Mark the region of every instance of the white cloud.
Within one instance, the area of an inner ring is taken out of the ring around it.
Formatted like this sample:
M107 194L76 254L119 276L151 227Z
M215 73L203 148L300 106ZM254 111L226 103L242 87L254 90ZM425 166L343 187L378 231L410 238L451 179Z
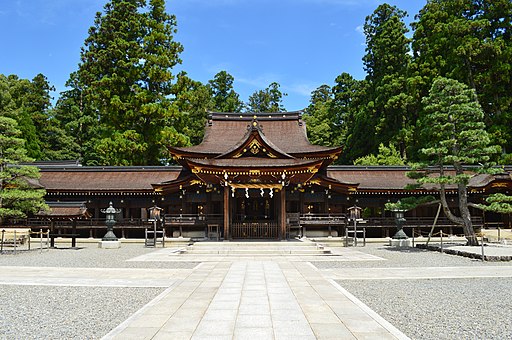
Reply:
M310 93L315 90L318 86L311 83L297 83L293 84L284 86L283 87L284 92L288 92L297 94L308 97L312 94Z
M280 83L281 76L277 74L271 73L267 73L261 75L257 77L252 78L238 77L234 74L235 82L240 82L240 83L252 86L258 89L264 89L268 87L272 82L275 82Z
M364 36L364 26L362 25L358 25L355 29L355 31L359 33Z

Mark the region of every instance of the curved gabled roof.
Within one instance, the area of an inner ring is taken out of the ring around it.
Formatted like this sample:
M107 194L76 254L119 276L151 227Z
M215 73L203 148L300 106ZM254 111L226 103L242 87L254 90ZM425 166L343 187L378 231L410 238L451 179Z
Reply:
M301 112L286 112L282 113L249 113L245 114L235 113L212 113L205 130L205 134L202 143L195 146L180 148L170 148L172 152L188 154L221 155L231 150L234 146L239 144L246 134L249 126L253 120L257 120L266 139L283 152L287 154L303 154L339 152L341 148L335 147L328 147L310 144L306 132L306 126L301 117Z

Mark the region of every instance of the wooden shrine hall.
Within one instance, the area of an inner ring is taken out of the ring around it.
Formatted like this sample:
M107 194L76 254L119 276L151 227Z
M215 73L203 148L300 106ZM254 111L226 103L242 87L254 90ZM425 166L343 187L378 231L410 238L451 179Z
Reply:
M377 166L373 167L332 165L343 150L338 147L325 147L310 144L307 138L306 126L299 112L249 114L229 113L212 113L207 122L202 143L191 147L169 147L170 153L179 166L99 167L81 166L75 163L48 163L38 164L41 174L40 183L46 190L47 202L85 202L88 218L75 219L76 230L84 237L102 237L105 231L103 210L112 202L121 212L117 217L116 234L121 237L143 237L145 228L149 227L148 208L158 205L162 210L167 237L179 237L231 239L285 239L297 236L341 236L345 234L349 209L356 205L362 208L362 216L367 222L368 236L385 237L394 234L395 224L392 212L384 210L384 204L409 196L438 195L438 188L432 185L412 190L404 189L415 181L407 177L408 167ZM503 173L495 175L474 175L469 182L469 198L472 203L481 203L488 194L497 192L512 194L511 167L505 167ZM430 229L437 211L437 205L418 207L406 213L405 231L411 233L410 227ZM491 214L470 208L476 226L499 226L510 229L512 223L510 215ZM457 233L457 227L441 216L437 224ZM447 192L449 201L456 205L456 187L448 187ZM46 222L40 220L19 222L39 227ZM52 223L55 228L67 228L63 220Z
M331 191L346 195L352 190L356 189L357 184L342 182L328 176L327 166L338 157L341 151L340 147L325 147L310 144L307 138L305 125L297 112L290 113L247 115L219 113L212 114L206 127L203 142L196 146L181 148L169 148L173 158L183 166L181 172L177 179L153 185L155 191L165 196L189 190L197 192L199 187L204 187L206 192L216 192L222 195L221 206L215 207L215 200L204 200L197 213L207 214L211 212L222 214L221 226L223 238L272 238L284 239L290 236L290 217L302 211L304 188L314 185L321 187L326 194Z

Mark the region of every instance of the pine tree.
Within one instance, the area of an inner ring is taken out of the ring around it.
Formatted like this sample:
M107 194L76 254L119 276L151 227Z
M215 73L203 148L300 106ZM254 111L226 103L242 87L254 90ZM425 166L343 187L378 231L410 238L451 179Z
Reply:
M440 188L440 197L444 213L452 222L462 226L469 245L477 245L478 241L475 235L468 206L468 191L467 187L470 176L467 172L466 167L472 165L478 169L482 163L487 163L491 162L491 156L499 152L499 147L491 145L490 136L485 129L483 110L479 104L474 90L455 80L439 77L434 82L428 96L423 99L426 112L423 133L429 142L421 151L427 158L431 168L422 173L413 174L419 178L419 183L436 183ZM460 216L451 211L446 198L446 186L450 184L456 185L458 193L458 208ZM447 173L446 166L453 166L455 174ZM431 176L434 172L437 176Z
M0 109L0 226L6 218L23 218L30 214L36 213L43 209L47 209L43 198L46 191L35 186L33 180L39 178L39 173L37 168L32 166L20 166L19 163L32 160L26 156L25 141L20 137L21 132L18 128L17 121L4 115L6 113Z

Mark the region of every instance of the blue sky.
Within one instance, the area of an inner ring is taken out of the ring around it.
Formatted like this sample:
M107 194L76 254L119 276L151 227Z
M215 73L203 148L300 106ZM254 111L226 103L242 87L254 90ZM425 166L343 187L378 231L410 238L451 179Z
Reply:
M191 78L205 83L221 70L226 70L235 77L235 89L245 102L254 91L266 88L273 81L278 82L285 93L284 105L289 111L302 109L308 105L311 91L323 84L333 85L335 77L345 71L360 79L365 76L361 59L364 54L365 40L362 30L365 18L383 1L371 0L167 0L167 11L176 15L178 23L176 39L184 45L184 51L181 55L183 62L178 69L187 71ZM37 73L43 73L56 88L55 98L63 90L70 73L77 69L80 51L97 11L101 11L107 0L9 0L0 5L0 31L2 46L0 57L0 74L15 74L22 78L32 79ZM407 22L413 21L414 16L425 4L427 0L390 0L386 1L408 12Z

